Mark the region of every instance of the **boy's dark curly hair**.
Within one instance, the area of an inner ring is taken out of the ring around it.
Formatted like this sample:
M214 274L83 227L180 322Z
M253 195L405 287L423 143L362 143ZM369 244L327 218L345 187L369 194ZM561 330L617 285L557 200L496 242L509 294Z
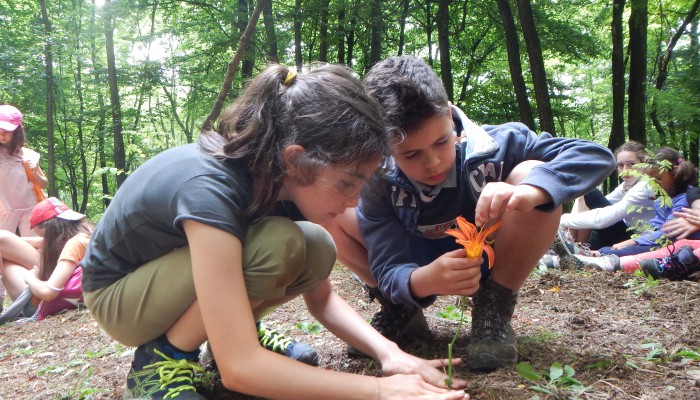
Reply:
M448 97L441 81L433 69L422 60L413 56L399 56L386 59L374 65L363 80L363 85L368 94L378 100L383 107L388 125L389 132L392 137L404 137L408 131L420 127L428 119L437 115L448 115L450 110Z

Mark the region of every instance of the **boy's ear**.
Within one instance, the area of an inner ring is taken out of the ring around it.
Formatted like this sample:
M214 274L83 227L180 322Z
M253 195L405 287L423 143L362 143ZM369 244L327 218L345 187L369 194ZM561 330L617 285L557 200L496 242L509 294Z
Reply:
M298 145L289 145L283 149L283 160L285 168L288 176L294 177L298 175L297 158L304 154L305 150L303 146Z

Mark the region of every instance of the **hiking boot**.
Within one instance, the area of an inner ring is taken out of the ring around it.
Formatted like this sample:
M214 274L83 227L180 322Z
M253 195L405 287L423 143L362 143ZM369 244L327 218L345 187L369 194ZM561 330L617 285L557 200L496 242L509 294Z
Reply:
M606 255L602 255L598 257L590 257L578 255L573 257L582 263L584 268L590 268L606 272L614 272L620 269L620 260L619 256L612 254L608 254Z
M199 352L183 353L170 346L162 337L140 346L136 350L130 371L127 376L127 386L122 399L154 399L200 400L206 398L196 393L195 383L199 382L199 375L204 371L197 361Z
M559 263L559 257L555 255L548 254L544 254L538 263L538 267L541 269L546 269L544 270L553 269L560 269L561 267Z
M317 353L314 348L304 343L293 340L274 330L266 328L259 320L256 324L258 333L258 338L261 345L267 349L312 366L317 366L319 362L319 358Z
M473 298L474 305L472 311L472 324L470 340L467 349L467 362L470 369L475 370L492 370L517 363L518 357L516 338L511 322L517 300L517 293L503 287L489 279L483 284Z
M370 298L370 302L378 300L381 306L380 310L371 318L370 325L381 334L388 339L396 343L404 342L408 339L414 339L423 337L429 334L429 329L422 308L403 304L395 304L382 295L381 291L377 288L373 288L365 286ZM347 353L352 356L363 357L370 357L349 344L347 347Z
M670 280L683 280L695 272L700 271L700 261L694 253L693 248L689 246L683 246L676 252L667 257L659 259L653 259L641 260L639 263L640 268L644 273L657 279L662 278L666 278Z

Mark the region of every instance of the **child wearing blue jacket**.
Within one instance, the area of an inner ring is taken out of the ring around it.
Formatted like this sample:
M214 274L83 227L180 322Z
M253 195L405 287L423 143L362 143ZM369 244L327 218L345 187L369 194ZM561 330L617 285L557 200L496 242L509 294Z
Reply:
M588 192L605 179L616 166L611 151L589 141L553 137L546 133L538 135L519 123L480 127L468 119L462 111L450 104L441 82L433 70L419 58L402 56L388 59L374 65L363 81L364 88L383 105L393 142L392 163L381 176L370 183L361 198L355 214L345 213L328 228L336 241L339 259L370 286L370 296L379 297L383 307L371 322L374 327L396 340L425 325L421 309L432 304L438 295L474 296L471 337L467 350L468 366L475 370L490 370L517 362L516 338L511 323L518 291L541 257L551 245L559 223L562 204ZM444 231L455 228L458 215L479 226L500 219L501 225L495 235L493 268L488 270L488 260L466 258L466 252Z

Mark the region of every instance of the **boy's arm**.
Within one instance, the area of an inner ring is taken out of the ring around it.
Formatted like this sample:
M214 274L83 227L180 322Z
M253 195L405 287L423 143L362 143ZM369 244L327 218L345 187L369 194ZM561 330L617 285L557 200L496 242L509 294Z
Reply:
M435 296L419 299L414 298L410 290L410 282L411 274L420 266L411 260L410 251L410 235L394 214L390 199L382 197L378 193L370 196L362 197L356 210L359 225L363 240L367 248L371 272L378 284L379 290L394 303L406 304L422 307L426 307L434 302Z
M566 202L574 199L590 191L610 175L616 166L615 160L611 152L606 148L591 141L558 137L553 137L547 133L538 135L521 123L510 123L495 127L486 127L487 132L493 135L506 136L506 151L515 164L528 160L537 160L545 162L533 168L520 184L526 184L543 189L552 198L552 202L536 207L541 211L552 211Z

